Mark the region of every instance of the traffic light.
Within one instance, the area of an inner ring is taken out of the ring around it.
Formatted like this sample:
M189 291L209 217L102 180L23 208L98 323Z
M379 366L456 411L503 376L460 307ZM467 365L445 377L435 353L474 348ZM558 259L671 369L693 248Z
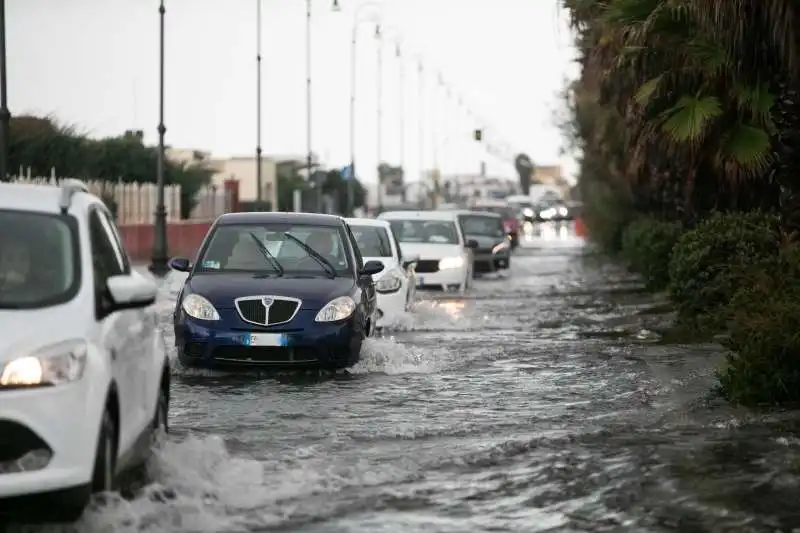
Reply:
M474 131L474 140L479 142L482 141L482 131L481 129L477 129L475 130Z

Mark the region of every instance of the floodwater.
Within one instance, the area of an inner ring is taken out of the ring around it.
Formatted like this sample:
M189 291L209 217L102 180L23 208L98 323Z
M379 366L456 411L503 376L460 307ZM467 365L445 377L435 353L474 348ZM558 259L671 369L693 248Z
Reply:
M714 370L724 356L715 345L672 345L661 342L659 332L672 317L655 312L664 307L619 268L600 262L566 226L540 226L514 257L510 274L479 280L467 295L424 294L415 311L403 317L383 338L371 340L352 374L331 379L254 378L213 375L176 369L171 417L173 432L154 465L155 484L133 501L120 501L90 512L70 530L83 533L280 531L333 533L566 532L658 532L789 531L800 526L800 493L797 474L800 455L797 424L790 413L762 415L730 407L713 396ZM172 300L181 280L171 279L164 288L164 326L168 341ZM157 497L167 488L170 498Z

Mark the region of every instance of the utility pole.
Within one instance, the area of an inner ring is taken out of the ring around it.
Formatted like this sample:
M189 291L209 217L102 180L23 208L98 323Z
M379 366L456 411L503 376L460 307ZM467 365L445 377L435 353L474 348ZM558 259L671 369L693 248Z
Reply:
M7 62L6 39L5 0L0 0L0 182L5 181L8 177L9 134L10 113L8 108L7 95Z
M256 75L256 118L257 122L256 165L257 199L258 209L261 210L263 203L263 185L262 144L262 0L256 0L257 6L256 35L257 33L256 66L257 70ZM273 211L278 211L277 206L271 206Z

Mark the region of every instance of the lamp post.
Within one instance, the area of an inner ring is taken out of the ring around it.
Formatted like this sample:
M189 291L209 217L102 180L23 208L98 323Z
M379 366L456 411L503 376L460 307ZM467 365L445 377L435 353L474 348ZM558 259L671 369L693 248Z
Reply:
M262 0L256 0L256 9L257 13L256 18L256 93L256 119L257 123L256 148L256 168L257 198L258 206L259 210L263 204L262 133ZM278 211L277 206L271 206L273 211Z
M426 109L425 102L425 89L424 66L421 58L418 58L418 117L418 142L419 178L421 182L425 182L425 163L424 159L425 153L425 130L424 113Z
M311 47L312 45L312 0L306 0L306 108L307 112L306 135L307 146L306 155L306 166L307 178L309 182L313 181L312 126L312 51ZM317 212L323 212L322 191L321 184L316 184L316 208Z
M5 0L0 0L0 182L5 181L8 177L8 154L10 114L7 101L7 69L6 65L7 61L6 44Z
M165 10L164 0L160 0L159 11L159 116L158 133L159 137L158 146L157 171L157 205L155 214L154 241L150 270L154 275L163 276L169 272L168 259L167 226L165 200L165 147L164 140L166 129L164 122L164 88L165 56L164 52L165 46Z
M377 42L376 83L376 151L378 198L378 204L379 212L383 210L383 176L381 171L382 167L383 131L383 38L380 25L377 25L375 35Z
M354 12L351 32L350 55L350 97L349 115L350 174L350 179L348 180L347 195L347 211L352 212L354 201L353 181L357 178L355 146L356 148L356 121L357 79L357 53L358 31L361 13L367 9L375 9L380 7L376 2L368 2L363 4L358 5ZM334 0L332 8L336 11L340 11L339 0Z

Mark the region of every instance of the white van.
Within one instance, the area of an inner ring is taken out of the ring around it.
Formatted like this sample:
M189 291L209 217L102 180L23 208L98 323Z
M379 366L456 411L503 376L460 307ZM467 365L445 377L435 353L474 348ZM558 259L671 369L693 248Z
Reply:
M441 288L445 290L456 289L463 292L471 286L473 273L473 251L477 246L478 242L466 240L458 223L458 211L393 211L383 213L377 218L388 221L404 255L419 256L416 267L417 283L418 288Z

